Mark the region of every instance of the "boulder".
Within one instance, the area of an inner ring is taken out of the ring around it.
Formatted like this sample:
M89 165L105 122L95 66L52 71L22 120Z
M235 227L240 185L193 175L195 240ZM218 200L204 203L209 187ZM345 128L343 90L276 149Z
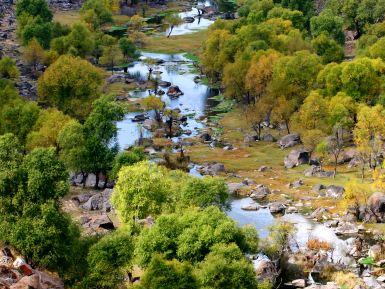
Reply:
M330 214L328 209L323 207L320 207L315 210L315 212L314 210L310 216L310 218L315 219L318 221L319 221L331 218L330 217Z
M258 168L258 171L261 172L265 172L271 170L272 168L268 166L262 166Z
M254 200L261 200L265 198L271 193L270 189L266 186L262 184L259 184L252 190L250 195L249 197Z
M326 188L325 193L326 197L337 198L341 198L345 190L343 187L334 185L331 185Z
M318 165L311 165L309 168L305 169L304 174L307 177L332 177L334 173L330 171L326 171L322 170L322 167Z
M273 142L275 141L274 137L270 134L265 134L267 135L263 135L262 140L266 142Z
M203 132L200 136L199 134L199 138L200 138L202 142L208 142L212 140L212 138L210 134L206 132L204 134Z
M358 234L358 228L356 224L351 222L339 222L337 227L335 230L336 235L350 236Z
M113 223L109 217L108 218L107 214L101 214L103 215L98 215L94 217L90 218L90 221L86 223L83 224L83 227L88 228L95 230L101 229L108 230L113 230L115 227Z
M300 138L299 134L290 134L283 137L277 142L279 146L283 149L287 148L292 147L299 144L300 142Z
M80 207L85 210L89 211L93 211L102 210L106 212L110 212L111 211L111 207L110 200L112 193L113 189L105 189L102 193L98 193L89 197L89 199L82 205Z
M158 85L161 87L167 87L171 86L171 83L167 81L160 81Z
M251 185L255 185L256 184L254 180L247 178L246 178L241 182L244 184L250 186Z
M248 135L247 134L244 138L244 143L248 144L256 141L257 140L256 136Z
M271 213L274 214L281 214L285 212L286 207L283 203L279 202L275 202L268 204L268 207Z
M293 168L299 165L303 164L307 164L309 161L309 152L304 149L295 149L297 150L293 150L285 157L284 162L285 169L286 168Z
M292 281L291 280L291 285L295 287L296 288L302 288L306 287L306 280L304 279L297 279Z
M377 261L382 257L384 252L383 247L379 244L375 244L370 247L368 252L368 256L373 258L376 262Z
M106 79L106 82L110 84L118 82L123 82L125 79L125 75L121 74L114 74L112 75Z
M255 211L259 209L259 205L255 203L251 203L247 205L243 205L241 208L242 210L249 211Z
M217 174L225 172L225 166L221 163L215 163L211 164L206 165L208 166L203 166L200 170L203 174L208 175L217 175Z
M144 122L148 117L143 114L137 114L139 115L135 115L132 119L132 122Z
M290 188L298 188L304 185L304 184L303 180L299 179L301 180L294 181L293 183L289 183L288 186Z
M327 187L322 184L317 184L312 187L312 191L316 193L320 193L322 190L327 189L325 188Z
M304 288L306 289L340 289L340 287L336 284L332 282L329 282L325 285L317 284L313 284L307 287Z
M367 205L369 209L374 216L377 221L383 223L385 220L385 194L383 193L377 192L375 193L374 193L369 197Z
M167 95L172 98L176 98L182 95L183 95L183 93L178 86L174 85L173 85L168 88Z
M143 127L148 130L152 131L156 129L158 126L158 122L156 120L152 119L146 119L143 123Z
M34 274L30 276L25 276L21 278L18 282L14 284L9 287L11 289L26 289L30 288L49 289L64 289L64 285L60 278L57 277L52 274L47 273L36 270L34 270Z
M194 17L184 17L183 20L184 22L188 23L192 23L196 20L195 19Z
M229 193L235 195L239 195L243 187L244 189L245 185L246 184L241 183L227 183Z
M263 282L264 280L268 280L271 284L275 284L276 279L278 275L278 272L276 267L274 264L267 256L263 255L258 255L256 259L252 260L255 273L259 282Z
M341 153L341 154L338 159L338 164L342 164L349 163L356 157L357 157L357 153L356 149L352 148L345 150Z

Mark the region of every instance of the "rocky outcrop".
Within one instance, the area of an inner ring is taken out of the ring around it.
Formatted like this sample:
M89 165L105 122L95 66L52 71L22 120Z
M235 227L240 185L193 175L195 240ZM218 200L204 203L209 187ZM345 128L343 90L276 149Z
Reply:
M300 144L300 138L299 134L290 134L283 137L277 142L281 149L283 149L295 146L296 145Z
M324 171L321 166L313 165L312 165L304 171L304 175L307 177L332 177L334 173L330 171Z
M171 98L176 98L184 94L180 89L178 86L174 85L173 85L168 88L167 95Z
M334 185L331 185L326 188L324 196L325 195L327 197L336 198L340 198L342 197L345 190L343 187Z
M276 267L274 264L267 256L263 255L257 255L255 259L252 260L253 265L258 281L263 282L264 280L268 280L271 284L275 284L276 279L278 276L278 272Z
M113 190L111 189L105 189L103 192L92 195L87 201L80 206L83 209L89 211L97 211L102 210L105 212L110 212L112 207L111 208L110 200Z
M309 163L309 152L304 149L295 149L297 150L293 150L285 157L284 162L284 166L289 169L293 168L302 164L306 164Z
M200 172L203 174L208 175L218 175L219 173L223 173L226 171L224 165L220 163L213 163L211 164L207 164L206 166L202 166L202 168L200 168Z
M384 223L385 221L385 195L384 193L376 192L371 195L368 200L367 205L366 207L361 209L362 213L360 219L361 219L367 222L377 222Z
M279 202L275 202L268 204L268 207L271 213L274 214L283 214L285 211L286 207L283 203Z

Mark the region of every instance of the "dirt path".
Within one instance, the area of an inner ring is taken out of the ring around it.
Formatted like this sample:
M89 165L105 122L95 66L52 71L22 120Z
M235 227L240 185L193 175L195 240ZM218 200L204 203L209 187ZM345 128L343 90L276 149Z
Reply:
M8 56L16 60L16 62L21 74L19 80L16 85L18 89L21 96L27 99L36 100L36 80L32 79L24 62L22 59L20 51L21 47L18 43L16 35L16 28L15 5L8 3L0 4L0 57Z

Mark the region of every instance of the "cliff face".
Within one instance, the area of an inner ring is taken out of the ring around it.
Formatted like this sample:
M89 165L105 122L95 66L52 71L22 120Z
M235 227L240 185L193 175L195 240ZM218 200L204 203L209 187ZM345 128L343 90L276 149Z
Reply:
M76 9L80 8L84 0L47 0L48 4L52 7L54 8L67 10L72 9Z

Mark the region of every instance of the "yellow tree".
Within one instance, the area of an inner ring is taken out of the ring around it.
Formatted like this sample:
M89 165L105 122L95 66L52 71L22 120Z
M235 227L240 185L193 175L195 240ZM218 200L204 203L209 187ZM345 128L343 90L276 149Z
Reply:
M142 104L146 110L154 110L155 114L155 120L159 123L161 123L162 119L162 113L165 108L165 104L160 98L155 96L154 94L143 99Z
M42 63L43 62L45 58L45 54L44 50L37 40L33 38L24 49L23 52L23 57L26 62L32 69L33 73L35 73L38 65Z
M247 122L251 127L257 134L258 139L261 139L262 125L263 123L266 119L270 110L271 110L271 105L268 100L269 99L263 98L258 100L253 104L251 104L245 107L245 112L244 114Z
M272 78L273 71L274 65L279 58L280 54L274 50L270 50L265 53L261 55L255 55L251 61L249 68L245 77L245 87L256 100L260 98L268 93L268 86Z
M356 145L361 158L362 166L361 170L362 172L362 179L364 179L365 167L366 164L369 164L369 167L375 170L377 165L377 158L381 150L383 145L383 141L385 134L385 125L384 127L385 119L385 113L383 107L379 105L372 107L363 104L358 108L357 118L357 122L354 129L353 133L354 137L354 141Z
M59 134L62 129L71 119L70 117L55 109L48 109L41 112L34 126L32 131L28 134L27 139L26 146L28 150L32 150L38 147L52 147L58 148L58 138Z

